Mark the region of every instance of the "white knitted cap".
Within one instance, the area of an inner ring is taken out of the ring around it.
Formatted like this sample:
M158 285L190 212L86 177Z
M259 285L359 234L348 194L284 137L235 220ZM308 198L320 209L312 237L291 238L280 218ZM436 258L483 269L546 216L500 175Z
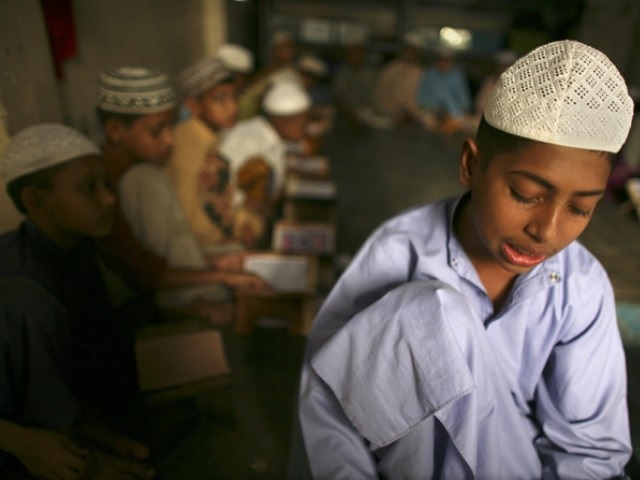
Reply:
M282 116L301 114L310 108L312 102L310 97L306 90L297 82L284 80L274 83L268 90L264 97L262 104L264 110L267 114Z
M29 127L19 132L13 136L5 148L0 159L0 175L6 184L22 176L78 158L86 156L102 156L100 149L91 141L78 131L65 125L50 123L45 123Z
M192 96L197 96L203 94L210 88L218 84L231 78L232 74L231 70L216 55L202 60L182 71L179 76L179 81L180 87L185 95Z
M309 54L305 54L298 59L297 64L299 70L317 77L322 77L326 76L328 72L328 68L325 62L317 56Z
M176 98L175 93L169 81L167 74L156 70L140 67L120 67L102 72L98 78L96 90L96 106L105 111L128 114L146 114L155 113L171 109L176 105Z
M501 75L485 108L484 118L492 127L522 137L551 144L616 153L620 150L626 140L632 122L634 106L625 81L613 63L601 52L577 41L563 40L541 46L519 59Z
M227 43L220 46L217 51L216 55L225 65L230 70L242 73L249 73L254 67L254 56L251 51L240 45Z

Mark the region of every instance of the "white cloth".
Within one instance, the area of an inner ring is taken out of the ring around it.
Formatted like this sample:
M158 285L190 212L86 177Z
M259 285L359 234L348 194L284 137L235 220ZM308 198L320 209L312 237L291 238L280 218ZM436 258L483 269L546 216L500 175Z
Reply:
M165 259L170 267L178 268L205 269L206 263L203 254L189 226L188 222L177 198L175 190L169 178L161 168L148 163L141 163L130 168L121 178L118 184L119 201L123 213L136 237L147 248ZM184 305L196 298L203 298L212 301L219 301L224 297L217 286L213 284L161 291L157 296L158 303L167 307Z

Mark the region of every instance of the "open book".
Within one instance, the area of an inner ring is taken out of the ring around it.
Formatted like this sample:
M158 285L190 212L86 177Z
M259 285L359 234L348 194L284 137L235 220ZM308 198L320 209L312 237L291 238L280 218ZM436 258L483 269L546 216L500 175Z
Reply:
M315 287L315 276L317 272L312 258L301 255L285 255L269 253L262 254L250 254L245 259L244 270L251 272L265 279L271 286L275 290L279 292L298 293L311 292Z

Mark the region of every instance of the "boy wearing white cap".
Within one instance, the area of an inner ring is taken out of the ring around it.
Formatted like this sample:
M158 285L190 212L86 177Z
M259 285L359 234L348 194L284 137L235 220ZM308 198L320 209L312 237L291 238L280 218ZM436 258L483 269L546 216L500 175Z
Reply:
M503 73L487 105L476 139L464 141L459 178L468 191L461 196L418 207L387 222L371 236L336 285L318 315L309 336L301 381L298 415L303 442L298 444L314 478L621 478L632 451L627 413L625 359L617 325L613 289L601 264L576 240L586 226L605 190L613 156L623 146L631 124L634 107L623 78L606 55L577 41L560 41L541 46L519 60Z
M269 39L269 63L257 71L246 89L239 98L240 112L239 117L241 121L259 115L262 98L266 91L274 82L282 80L302 81L294 63L297 56L297 44L293 35L285 30L276 30Z
M108 265L138 291L152 293L160 306L172 314L206 317L215 324L228 323L232 318L233 307L225 287L252 286L264 287L264 282L252 275L240 272L241 256L236 254L208 258L203 253L176 197L176 191L162 168L172 154L174 143L175 94L166 74L147 68L120 67L102 72L97 85L97 111L106 134L103 150L121 200L113 232L99 241L102 255Z
M263 213L266 221L272 210L277 207L282 195L285 183L287 142L297 142L304 138L309 111L312 105L310 96L300 83L289 81L280 81L271 86L263 98L262 107L264 114L241 122L226 135L220 147L220 153L230 161L232 180L240 186L238 180L244 177L243 169L253 169L257 161L266 164L270 172L268 191L264 192L263 205L255 205L251 207L257 212ZM235 204L244 204L243 192L236 190Z
M414 108L417 89L423 72L423 68L420 59L420 52L423 47L421 36L413 32L408 32L402 37L399 54L381 68L373 91L375 106L377 111L395 122L402 121L407 113L407 108Z
M440 47L435 50L436 57L434 62L426 68L421 77L416 94L415 110L409 109L411 114L420 125L429 132L454 133L463 129L468 121L472 106L472 100L470 86L466 73L456 60L454 51L450 48Z
M108 298L91 240L108 234L113 224L115 198L110 188L109 172L98 147L76 130L59 124L40 124L25 129L14 136L0 158L0 172L16 208L27 217L18 229L0 236L0 276L3 282L0 315L2 365L0 375L0 449L8 453L37 478L94 478L102 474L106 478L121 478L127 470L134 478L152 478L155 472L142 461L150 454L145 446L116 434L101 421L96 424L86 416L95 410L108 418L121 418L124 404L133 409L136 386L132 339L126 326L120 326ZM0 454L0 474L5 459L10 466L12 461Z
M240 95L246 86L248 75L253 71L255 61L253 53L249 50L241 45L229 43L225 43L219 47L216 53L216 57L221 60L224 65L233 73L237 91L237 95Z

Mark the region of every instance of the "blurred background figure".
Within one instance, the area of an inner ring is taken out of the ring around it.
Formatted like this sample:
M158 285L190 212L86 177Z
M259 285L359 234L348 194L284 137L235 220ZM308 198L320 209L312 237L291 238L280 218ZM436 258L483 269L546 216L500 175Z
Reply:
M375 105L379 112L397 122L405 120L408 110L414 110L417 89L422 75L423 69L420 59L420 51L423 47L423 41L421 35L415 32L408 32L402 38L401 49L398 56L383 66L377 81L374 92Z
M329 74L329 68L326 62L318 56L309 53L301 55L296 62L296 66L303 84L312 100L312 107L309 116L309 122L307 126L307 133L313 137L320 137L327 133L332 127L335 114L335 108L333 104L333 93L330 85L327 81Z
M378 73L377 69L367 63L367 49L365 43L360 41L355 41L345 46L343 54L343 60L337 68L332 84L335 98L336 107L345 120L352 126L364 126L376 128L388 128L393 126L393 122L389 118L376 114L374 106L373 90L376 84Z
M255 59L253 53L248 49L238 44L226 43L218 48L216 55L230 71L234 73L234 78L238 96L243 92L247 84L249 76L253 71L255 66Z
M446 133L457 132L465 127L468 116L471 112L472 100L469 82L466 73L456 62L454 53L451 49L439 46L436 50L436 60L426 68L420 80L416 98L416 108L412 112L412 116L425 130Z
M266 65L257 71L255 75L239 98L239 116L241 120L253 117L259 113L260 109L261 99L268 87L275 82L284 79L301 82L301 78L295 66L295 60L297 56L297 45L292 34L284 30L278 30L271 35L269 43L269 57Z

